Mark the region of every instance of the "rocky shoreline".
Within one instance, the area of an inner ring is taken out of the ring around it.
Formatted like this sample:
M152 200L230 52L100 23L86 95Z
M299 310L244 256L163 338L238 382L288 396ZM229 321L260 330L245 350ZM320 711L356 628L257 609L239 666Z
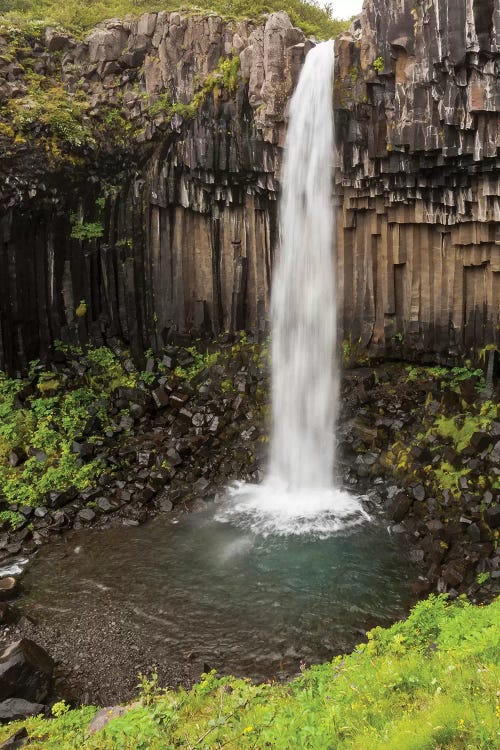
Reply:
M150 376L136 388L117 388L110 403L117 433L73 441L82 463L98 455L107 467L94 487L49 493L39 506L7 506L24 519L15 531L4 529L0 541L1 567L15 573L0 579L4 587L0 612L4 644L25 637L40 642L57 661L61 654L56 642L65 635L37 625L22 605L19 613L11 600L22 588L22 579L15 572L43 545L62 538L70 530L139 525L161 514L167 518L205 508L233 479L258 482L263 478L268 442L268 397L267 350L264 344L236 337L205 347L202 358L178 342L145 363ZM499 519L497 481L500 474L498 394L490 393L486 400L480 373L429 368L416 370L400 363L377 363L344 371L342 387L342 411L339 428L340 449L339 476L344 485L364 497L367 511L387 518L388 530L404 539L418 574L410 587L416 598L432 592L446 593L452 598L464 594L477 603L490 600L498 590L500 559L497 549ZM65 690L73 702L84 702L96 694L95 686L106 677L95 663L91 692L79 683L76 665L58 664L54 690L46 700L55 699ZM161 665L161 679L168 685L189 685L203 670L203 665ZM60 361L51 363L51 371L73 377L81 364L78 357L59 357ZM456 420L459 448L455 434L441 436L434 420L440 419ZM456 483L439 489L436 478L444 468ZM147 648L137 658L139 669L149 666ZM83 614L82 631L100 626ZM494 405L486 415L485 403ZM462 431L464 419L471 430ZM460 440L470 441L463 449Z

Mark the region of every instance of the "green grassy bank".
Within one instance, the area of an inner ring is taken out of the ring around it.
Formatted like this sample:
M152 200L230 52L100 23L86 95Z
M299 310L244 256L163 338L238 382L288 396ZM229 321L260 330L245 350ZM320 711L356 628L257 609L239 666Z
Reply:
M68 710L64 704L55 704L56 719L36 718L0 729L0 742L21 726L26 726L30 739L27 748L106 750L249 749L375 750L496 750L500 740L499 671L500 599L485 607L470 606L463 598L448 606L444 598L432 596L415 607L408 619L387 629L377 628L370 633L368 643L360 646L350 655L310 669L288 684L256 685L229 677L220 679L208 673L190 692L161 691L154 680L142 680L140 699L122 717L111 720L103 730L90 736L87 730L97 708Z
M295 25L303 29L305 33L323 39L335 37L349 26L349 22L336 20L317 3L300 0L202 0L181 3L177 0L68 0L62 3L57 0L0 0L0 15L8 27L8 22L18 25L23 23L42 22L42 26L51 25L62 26L78 36L83 34L98 23L112 17L137 16L145 12L168 11L180 11L190 14L216 13L225 19L261 19L263 14L278 11L286 11Z

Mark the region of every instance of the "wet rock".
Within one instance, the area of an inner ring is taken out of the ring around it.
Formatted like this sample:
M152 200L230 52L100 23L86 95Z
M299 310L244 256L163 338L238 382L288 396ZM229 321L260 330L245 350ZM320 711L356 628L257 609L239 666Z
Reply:
M96 504L100 511L104 513L107 513L113 510L113 506L111 502L105 497L101 497L96 500Z
M77 497L78 493L73 487L67 490L62 492L50 492L47 499L47 503L48 507L52 510L56 510L61 508L73 501Z
M357 417L354 421L353 426L353 432L360 440L366 444L371 445L375 444L377 440L379 432L377 428L370 425L365 422L361 418Z
M161 385L159 387L152 391L152 396L155 403L158 409L162 408L168 405L169 401L170 395Z
M30 447L28 451L29 456L34 457L38 462L43 463L47 460L47 454L42 450L37 449L32 447Z
M8 576L0 579L0 600L2 601L10 599L15 597L19 592L19 584L17 579L13 576Z
M466 531L467 535L471 540L473 542L479 542L481 538L481 531L479 527L476 523L471 523L468 527Z
M367 461L366 455L358 455L355 460L354 465L354 469L356 473L359 477L364 478L370 476L373 463L368 459Z
M425 577L421 576L418 578L409 585L414 594L420 596L429 592L432 586L431 581Z
M416 485L412 490L412 494L415 500L419 502L423 502L425 500L426 494L425 488L421 485Z
M167 457L169 464L173 467L179 466L183 462L181 457L177 450L172 448L167 451Z
M0 657L0 700L5 700L12 697L21 698L31 702L43 702L47 697L51 683L54 665L52 660L45 650L29 639L23 639L8 646Z
M180 408L184 404L190 399L188 394L176 391L171 394L169 398L169 402L172 406Z
M100 731L113 719L123 716L128 711L130 707L122 706L115 706L111 707L106 707L97 712L87 730L88 734L94 734Z
M424 550L420 549L412 549L414 550L410 550L409 557L410 561L415 564L417 564L423 562L424 558Z
M207 509L207 504L204 500L198 499L196 499L191 503L189 508L192 513L198 513L205 512Z
M464 566L457 562L453 562L453 561L442 567L442 577L448 586L458 587L461 584L464 578Z
M438 535L444 530L444 526L442 522L438 519L432 519L427 523L427 527L432 534L434 535Z
M397 523L401 522L406 516L412 505L412 499L404 492L400 492L395 497L392 502L389 512L390 518Z
M500 505L496 505L487 508L485 512L485 519L488 525L492 529L496 529L500 527Z
M96 517L96 513L90 508L84 508L77 512L77 519L84 523L89 523L93 521Z
M93 457L95 451L95 447L93 444L86 442L73 441L72 446L72 452L76 454L83 459L89 459Z
M209 486L210 482L204 477L199 478L193 485L193 492L202 496Z
M155 459L155 452L145 450L138 452L137 457L137 463L141 466L147 467L151 467L154 463Z
M19 750L26 745L29 738L27 730L23 727L17 731L2 743L0 745L0 750Z
M491 444L491 439L490 435L484 432L475 432L472 436L470 441L470 445L473 450L481 453L489 448Z
M150 485L146 485L148 486L143 487L140 491L134 494L134 500L144 504L149 502L153 498L154 498L156 494L156 490Z
M221 425L220 418L217 416L213 416L209 421L209 426L208 428L210 432L214 434L218 433ZM242 433L243 440L248 438L244 437L245 433ZM250 432L253 432L254 428L251 428ZM247 433L249 432L248 430Z
M492 463L496 465L500 464L500 441L497 441L488 457L488 460Z
M166 513L171 512L173 508L172 500L165 496L161 496L161 497L156 499L155 504L158 509L160 513Z
M5 602L0 602L0 625L7 625L16 623L19 619L20 615L18 611L14 607L9 604Z
M20 448L13 448L9 454L9 462L12 467L16 467L22 464L26 461L28 457L24 449Z
M490 505L493 501L494 497L492 493L488 490L489 491L486 491L483 497L483 501L486 505Z
M131 417L135 419L139 419L143 417L146 412L146 411L143 405L135 403L133 403L130 407L129 412Z
M390 527L391 534L392 533L398 535L406 534L408 532L407 531L406 527L402 524L396 524Z
M17 720L20 720L43 713L45 706L39 703L34 703L21 698L10 698L0 702L0 722L4 723Z

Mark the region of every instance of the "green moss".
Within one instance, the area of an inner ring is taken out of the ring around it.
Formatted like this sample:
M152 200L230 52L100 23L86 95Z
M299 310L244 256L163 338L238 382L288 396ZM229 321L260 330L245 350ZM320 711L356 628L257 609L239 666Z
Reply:
M156 679L141 679L141 701L94 736L87 736L85 731L96 709L92 708L65 712L50 721L40 717L0 728L0 741L22 725L27 727L32 750L68 750L83 746L88 750L185 750L190 747L217 750L221 748L292 750L368 750L493 750L498 744L499 630L500 600L487 607L472 607L463 598L449 606L443 597L432 597L416 606L407 620L387 629L377 628L368 634L368 641L348 656L340 656L323 665L312 667L290 683L257 685L230 677L218 679L214 673L207 674L189 691L160 691Z
M88 106L85 101L72 96L59 84L54 85L44 77L36 74L30 74L26 76L28 84L28 91L25 97L11 99L8 106L11 112L13 125L18 130L27 134L34 125L43 125L49 134L72 146L79 146L93 142L90 133L82 123L83 115Z
M447 489L453 496L458 497L460 493L459 483L461 478L466 477L470 474L470 469L458 469L447 462L443 462L432 472L432 480L437 491L441 493Z
M136 378L126 373L121 363L108 348L89 349L81 360L89 368L77 382L68 382L64 377L48 371L40 371L35 362L32 371L37 373L36 391L19 407L15 396L26 382L11 379L0 372L0 489L8 503L37 504L49 491L61 491L73 486L81 490L92 484L105 469L98 459L83 463L72 450L72 442L81 436L91 412L95 411L103 431L111 424L109 413L109 400L115 388L136 386ZM11 467L8 454L15 448L34 449L39 453L30 457L21 466ZM87 439L94 443L101 434L94 434Z
M222 89L232 93L237 88L240 64L240 58L236 56L230 56L226 58L220 58L218 65L204 80L189 103L172 102L169 92L162 93L148 108L148 113L151 118L164 113L169 119L179 114L185 121L195 117L209 93L216 93Z
M475 432L487 430L491 427L492 422L497 418L498 408L496 404L488 400L482 405L478 414L474 414L470 413L448 418L442 415L438 416L435 423L431 428L428 434L434 434L442 439L448 439L452 441L457 451L461 452L470 445L471 439Z
M408 376L407 377L408 382L419 382L430 378L440 382L442 389L450 389L456 392L460 392L460 385L466 381L473 380L475 385L475 389L479 392L484 390L485 385L484 372L480 369L474 369L470 366L449 368L437 366L431 367L425 367L409 366L407 369Z

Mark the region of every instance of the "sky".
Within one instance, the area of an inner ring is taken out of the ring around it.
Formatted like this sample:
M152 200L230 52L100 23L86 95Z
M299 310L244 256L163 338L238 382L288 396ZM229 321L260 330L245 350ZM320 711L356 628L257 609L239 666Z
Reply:
M335 17L340 18L348 18L361 12L362 4L363 0L332 0L333 12Z

